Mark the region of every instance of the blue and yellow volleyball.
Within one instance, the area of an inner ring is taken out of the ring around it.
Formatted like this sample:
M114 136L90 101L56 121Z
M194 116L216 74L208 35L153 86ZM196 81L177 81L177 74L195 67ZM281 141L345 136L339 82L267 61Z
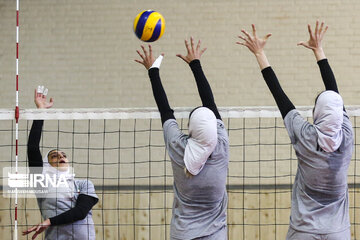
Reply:
M145 42L153 42L161 38L165 30L165 20L163 16L158 12L151 10L146 10L144 11L143 11L137 15L134 21L134 31L136 36L141 40Z

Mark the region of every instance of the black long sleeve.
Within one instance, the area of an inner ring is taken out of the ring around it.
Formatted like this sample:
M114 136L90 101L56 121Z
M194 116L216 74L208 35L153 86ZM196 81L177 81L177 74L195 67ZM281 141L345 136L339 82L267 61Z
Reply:
M203 106L208 108L213 111L216 117L216 118L221 120L221 117L218 111L211 88L207 80L203 71L199 60L195 59L189 63L189 65L194 75L198 90Z
M169 119L175 119L174 112L170 107L165 91L162 85L159 73L159 69L157 68L150 68L148 72L150 79L152 87L153 94L159 111L160 112L162 124L164 124L165 121Z
M263 75L264 79L274 98L283 118L287 115L287 113L294 109L295 109L295 107L285 93L282 88L277 78L275 73L271 67L267 67L261 71Z
M27 147L28 159L29 163L29 167L42 167L43 165L42 156L39 148L39 144L41 137L42 130L43 124L43 120L34 120L30 132Z
M331 68L329 64L327 59L323 59L317 62L320 69L321 74L326 90L331 90L336 92L339 93L335 77Z
M80 194L77 199L75 207L65 212L54 217L50 218L51 225L53 226L72 223L76 221L84 219L92 208L98 201L98 199L84 194Z

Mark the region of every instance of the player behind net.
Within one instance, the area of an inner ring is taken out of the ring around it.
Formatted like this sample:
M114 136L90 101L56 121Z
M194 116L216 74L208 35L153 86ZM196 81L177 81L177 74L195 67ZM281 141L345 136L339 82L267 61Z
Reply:
M29 167L36 167L36 170L30 170L30 172L54 175L58 178L65 177L69 187L61 191L55 187L50 185L46 190L53 194L51 197L37 196L37 200L41 214L44 220L43 222L24 231L23 234L24 235L34 232L32 239L34 239L45 230L45 240L66 240L70 239L79 240L95 240L95 232L91 209L99 201L95 191L93 183L89 180L84 180L76 179L69 172L69 160L63 151L56 149L50 151L42 158L39 146L43 125L43 120L34 120L30 131L27 150L28 154ZM47 102L46 97L47 89L44 91L44 86L39 86L35 93L34 101L38 109L52 108L53 104L53 99Z
M194 109L189 116L189 135L185 134L180 130L168 101L159 76L159 69L163 54L155 61L150 44L149 52L142 46L143 53L137 51L142 60L134 60L145 66L149 75L154 97L161 116L166 147L171 160L174 179L174 197L170 235L171 239L211 239L222 240L227 239L227 224L226 216L227 202L226 181L228 168L229 146L227 133L216 106L210 86L202 70L200 62L200 57L206 49L200 49L200 40L195 47L193 37L189 43L185 40L187 52L186 57L180 54L176 55L188 63L194 75L200 97L202 102L202 106Z
M310 49L314 52L326 90L319 94L316 99L313 111L313 125L305 120L298 112L282 89L274 72L268 61L263 49L271 34L266 35L265 38L258 38L254 24L252 35L242 29L243 36L238 37L244 41L237 43L247 47L255 55L266 83L270 90L282 115L287 130L298 159L298 168L293 186L290 222L287 239L300 239L304 240L313 239L344 240L350 240L349 202L348 196L347 173L353 150L353 132L351 123L343 105L343 101L338 90L335 78L326 58L321 44L328 27L316 21L315 33L308 24L310 39L306 42L302 42L298 44Z

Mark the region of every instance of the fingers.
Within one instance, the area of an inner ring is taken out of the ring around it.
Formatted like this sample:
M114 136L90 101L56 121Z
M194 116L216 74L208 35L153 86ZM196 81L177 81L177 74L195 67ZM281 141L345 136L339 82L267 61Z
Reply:
M36 229L36 232L38 232L42 226L43 225L39 224Z
M41 227L41 224L38 225L33 227L27 230L27 233L29 233L33 231L35 231L35 233L32 237L32 239L35 239L38 235L39 233L38 232Z
M324 22L321 22L320 27L319 26L319 20L317 20L316 23L315 37L319 37L320 41L321 40L327 31L328 30L328 26L326 24L326 27ZM325 25L325 29L324 27Z
M236 42L236 44L243 45L243 46L247 46L246 43L240 42Z
M237 41L236 44L248 47L249 45L249 40L246 38L240 35L238 35L238 39L239 38L245 41L246 42L243 42Z
M299 42L298 41L297 46L305 46L305 44L302 40L301 42Z
M144 53L144 61L147 57L148 59L148 54L144 46L142 44L141 47Z
M54 103L53 98L50 98L49 105L48 103L48 108L51 108L52 107Z
M144 64L146 60L146 56L145 56L138 50L136 50L136 51L143 61L142 61L135 59L134 61L139 63L143 65L144 65ZM144 48L145 47L141 46L143 49L144 51Z
M144 53L145 57L146 59L148 55L146 50L144 46L142 44L141 47Z
M312 36L312 32L310 24L308 24L308 31L310 35L311 36Z
M253 36L256 37L256 29L254 24L252 24L252 26Z
M185 38L185 45L188 53L190 53L190 50L189 45L187 40Z
M151 58L152 55L152 47L149 43L148 48L149 46L149 52Z
M180 58L186 62L188 63L188 61L185 56L184 56L180 54L176 54L176 56Z
M141 64L144 64L143 61L142 61L135 59L134 61Z
M239 38L243 40L246 41L248 40L244 37L240 35L238 35L238 39Z
M142 53L138 50L136 50L136 51L141 58L145 61L145 58Z
M39 233L37 232L32 236L32 240L33 240L37 237Z
M201 50L200 55L201 55L208 49L206 48L205 48Z
M201 42L199 38L198 43L196 49L196 51L199 51Z
M315 49L315 48L310 46L307 42L299 42L298 41L297 46L303 46L309 49Z
M318 33L318 30L319 22L317 19L316 23L315 32L315 37Z
M250 34L243 29L240 31L245 34L248 38L248 39L252 39L251 38Z
M270 34L269 32L264 38L265 41L267 41L270 36L272 36L271 32Z
M323 21L320 26L319 33L321 35L323 29L324 23Z
M241 45L246 46L246 43L238 41L235 43Z
M191 45L191 49L194 53L194 40L192 36L190 38Z
M328 30L328 26L326 26L322 34L321 33L321 38L323 38L323 37L327 31Z
M26 235L35 230L37 226L34 226L28 229L23 231L22 234L25 235Z
M245 45L243 46L249 46L251 44L251 40L248 38L242 37L244 36L239 35L238 37L243 40L245 41Z

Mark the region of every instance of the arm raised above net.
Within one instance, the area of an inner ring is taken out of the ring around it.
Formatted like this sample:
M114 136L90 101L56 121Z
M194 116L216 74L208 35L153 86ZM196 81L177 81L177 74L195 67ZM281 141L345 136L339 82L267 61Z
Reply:
M188 63L194 75L198 90L203 106L211 109L214 113L217 119L222 119L218 111L211 88L202 69L200 62L200 58L202 54L206 51L206 48L202 49L200 47L201 41L199 40L195 49L194 44L194 40L191 36L190 41L192 46L190 47L187 40L185 40L185 45L187 49L187 56L180 55L182 54L177 54L178 57L182 59L187 63Z
M42 167L43 165L42 156L39 148L39 144L41 137L43 124L43 120L34 120L30 132L27 146L27 150L29 163L29 167ZM43 87L45 86L38 86L34 93L34 102L38 109L51 108L53 105L53 101L52 97L48 103L46 98L47 92L48 90Z
M324 25L323 21L319 27L319 21L316 21L316 23L315 32L313 32L310 25L308 23L309 40L306 42L299 42L298 45L300 45L312 50L317 61L326 90L330 90L334 91L338 93L338 89L334 75L326 57L324 51L322 47L322 40L324 36L327 31L328 27Z
M160 78L159 69L164 54L161 54L157 60L155 60L152 53L152 48L149 44L149 54L146 50L144 46L141 46L143 53L138 50L137 51L142 60L134 60L141 64L148 70L148 74L151 82L153 94L156 103L161 116L162 125L166 120L171 119L175 119L173 112L174 112L169 105L167 97Z
M327 59L323 59L317 62L320 69L321 74L324 85L326 90L331 90L336 92L339 93L335 77L331 68L329 64Z
M171 108L168 102L168 100L164 89L162 85L159 73L159 69L157 68L151 68L148 73L149 75L152 87L153 95L155 99L158 109L161 115L161 120L163 125L167 119L175 119L174 114L173 115L174 111Z
M252 24L253 35L251 35L243 29L242 32L245 36L240 36L242 35L237 36L245 42L238 42L236 43L245 46L255 55L265 81L274 98L283 118L293 109L295 109L295 107L285 93L282 88L277 78L275 73L271 67L265 54L264 49L266 42L271 35L272 34L268 34L263 38L259 39L256 35L256 30L254 24Z

